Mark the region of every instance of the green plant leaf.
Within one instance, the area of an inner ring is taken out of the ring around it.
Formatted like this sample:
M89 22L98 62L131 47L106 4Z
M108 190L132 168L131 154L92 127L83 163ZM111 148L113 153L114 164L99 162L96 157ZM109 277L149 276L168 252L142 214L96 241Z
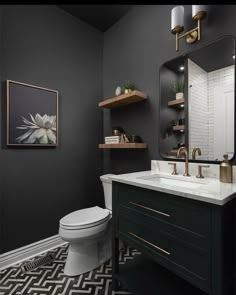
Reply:
M135 90L135 88L136 88L134 83L129 80L127 80L124 84L124 88L127 89Z
M174 84L174 89L175 93L184 92L184 81L182 80L177 80Z

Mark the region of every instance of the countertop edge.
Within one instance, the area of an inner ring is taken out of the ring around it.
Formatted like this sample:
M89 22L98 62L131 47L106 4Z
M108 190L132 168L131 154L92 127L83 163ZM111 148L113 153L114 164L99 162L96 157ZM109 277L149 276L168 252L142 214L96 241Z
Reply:
M192 194L188 192L174 190L165 188L166 187L153 186L149 184L141 183L128 179L127 180L119 178L118 177L118 176L113 177L113 176L108 177L113 181L117 182L131 185L144 188L147 189L158 191L171 194L185 198L191 199L208 203L216 205L222 206L229 202L230 201L235 198L235 193L232 194L228 196L223 199L218 199L210 198L206 196L196 194Z

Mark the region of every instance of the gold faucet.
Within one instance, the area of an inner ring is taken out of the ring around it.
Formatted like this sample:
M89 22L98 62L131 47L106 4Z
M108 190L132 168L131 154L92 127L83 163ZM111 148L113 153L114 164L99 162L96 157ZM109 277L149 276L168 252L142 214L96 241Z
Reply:
M196 158L196 154L197 152L200 157L202 155L201 150L200 148L194 148L192 152L192 159L195 160Z
M186 148L187 147L180 147L177 152L177 157L179 157L181 153L184 155L185 159L185 174L184 172L183 176L191 176L189 173L188 158L188 152Z

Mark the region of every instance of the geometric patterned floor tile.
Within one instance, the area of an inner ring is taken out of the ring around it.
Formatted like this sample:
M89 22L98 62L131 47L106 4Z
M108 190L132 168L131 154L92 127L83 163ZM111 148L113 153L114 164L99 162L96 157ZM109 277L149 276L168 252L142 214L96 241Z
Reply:
M112 268L111 259L96 269L76 277L69 277L64 275L63 271L68 249L68 245L64 245L48 252L55 255L55 259L49 264L41 266L34 270L23 273L20 267L22 264L17 264L9 268L0 271L0 295L86 295L84 294L93 295L119 295L132 294L127 290L120 290L115 292L111 290L112 274ZM125 247L127 248L120 250L119 263L124 264L135 256L141 254L137 250L129 247ZM45 255L47 253L44 253L27 261L27 263Z

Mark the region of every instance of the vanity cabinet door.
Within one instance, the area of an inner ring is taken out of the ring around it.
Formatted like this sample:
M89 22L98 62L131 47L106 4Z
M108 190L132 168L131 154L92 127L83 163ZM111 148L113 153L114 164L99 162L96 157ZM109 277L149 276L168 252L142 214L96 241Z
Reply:
M117 228L118 226L119 237L140 250L161 264L192 283L196 286L201 288L202 290L207 291L210 289L210 280L211 262L208 248L202 248L191 243L186 242L186 240L178 238L178 234L171 234L172 225L164 223L162 221L147 217L130 209L120 207Z

